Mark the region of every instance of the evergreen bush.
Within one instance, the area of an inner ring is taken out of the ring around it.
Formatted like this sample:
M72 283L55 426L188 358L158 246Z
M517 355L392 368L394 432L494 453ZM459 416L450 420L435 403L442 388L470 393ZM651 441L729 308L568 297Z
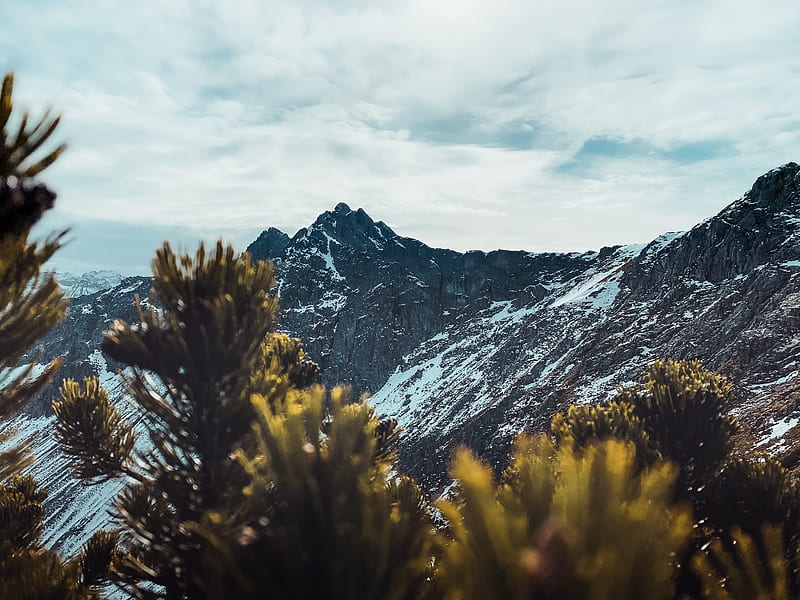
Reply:
M42 271L44 264L59 247L63 234L55 235L43 243L30 242L30 229L54 203L55 193L33 179L58 158L64 148L63 144L48 152L44 148L60 121L46 114L33 126L27 113L16 114L13 102L13 75L4 76L0 96L0 421L6 420L44 389L60 365L59 359L39 365L40 354L25 358L44 334L61 320L66 313L67 301L54 276ZM0 454L0 597L4 600L85 600L97 598L101 586L104 557L100 551L102 532L93 537L78 556L65 561L57 552L43 546L41 538L46 493L31 476L21 473L32 462L29 439L14 445L15 433L4 427L0 432L0 442L6 447Z

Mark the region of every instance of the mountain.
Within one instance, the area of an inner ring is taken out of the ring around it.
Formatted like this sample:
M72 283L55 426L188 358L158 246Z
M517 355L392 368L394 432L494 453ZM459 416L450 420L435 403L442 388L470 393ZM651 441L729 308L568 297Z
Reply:
M283 329L301 338L321 367L325 383L349 382L357 392L376 392L408 353L452 324L464 322L495 302L517 300L526 303L545 296L549 286L567 284L596 265L605 265L621 248L605 248L598 253L570 254L516 252L501 250L488 253L477 251L464 253L429 247L415 239L400 237L382 222L373 222L362 209L352 210L342 202L331 212L322 213L310 227L302 229L291 238L270 228L247 248L254 258L272 260L278 269Z
M53 434L54 418L50 404L57 393L58 385L53 383L49 390L23 409L9 425L17 430L17 440L23 440L33 436L33 448L37 461L32 470L37 479L48 490L44 540L47 545L57 544L68 554L75 553L94 531L108 524L107 506L123 485L118 481L107 482L98 486L86 487L72 476L68 463L59 452ZM64 362L55 379L72 378L80 381L87 376L98 376L111 397L119 403L124 391L118 372L121 366L106 358L99 349L102 334L117 317L134 322L138 317L133 301L134 293L147 300L151 279L143 277L122 278L116 286L89 294L71 298L69 311L65 319L44 338L42 345L44 361L63 356Z
M96 270L79 275L75 275L71 273L57 273L57 279L69 298L75 298L93 294L103 290L111 289L119 285L124 277L112 270Z
M395 235L387 226L341 204L292 237L269 229L248 248L255 258L273 259L280 271L284 329L302 338L321 366L327 383L351 381L357 391L373 392L372 401L381 413L397 418L407 431L402 455L402 465L434 489L442 484L451 452L459 444L469 445L495 464L503 464L513 438L521 429L544 429L553 413L576 401L591 402L610 396L617 386L637 379L645 365L658 358L699 359L708 367L730 375L739 386L737 412L751 427L750 444L759 441L775 426L777 433L796 423L794 399L800 383L795 357L800 323L800 166L791 162L760 177L749 192L714 217L686 232L666 234L646 245L604 248L598 252L563 254L500 251L463 253L431 248L417 241Z
M534 253L508 250L460 252L435 248L399 235L364 212L341 203L292 236L271 227L247 248L256 259L272 259L277 266L282 310L281 329L304 340L310 355L321 365L324 384L351 382L356 394L368 392L380 413L397 418L406 430L401 456L403 467L420 478L429 490L441 489L452 449L467 443L492 464L503 465L514 436L523 429L545 429L552 414L572 402L594 402L610 396L618 385L637 380L643 367L657 358L696 358L730 376L738 386L735 412L749 427L741 442L776 449L790 465L797 463L800 371L796 358L800 334L800 165L789 163L760 177L746 195L688 232L666 234L647 244L609 247L586 253ZM76 377L98 372L116 398L122 395L116 368L97 349L102 332L115 317L136 320L132 294L147 298L148 279L128 278L112 289L74 299L69 317L44 342L46 357L66 354L64 374ZM105 505L116 484L86 489L73 482L52 444L52 436L43 435L35 442L40 459L35 472L51 488L47 536L67 549L74 548L104 516L98 507ZM48 431L52 420L46 398L17 417L16 424L28 431Z

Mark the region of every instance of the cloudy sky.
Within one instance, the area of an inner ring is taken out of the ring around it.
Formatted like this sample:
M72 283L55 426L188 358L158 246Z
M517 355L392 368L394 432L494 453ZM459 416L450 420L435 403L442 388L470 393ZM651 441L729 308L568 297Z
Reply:
M648 240L665 231L685 229L713 214L747 190L757 175L800 156L800 3L794 1L678 0L511 1L429 0L361 1L157 0L5 0L0 3L0 69L15 71L17 101L35 113L49 104L64 116L61 132L70 149L44 178L60 194L57 207L38 230L72 227L71 242L61 251L57 267L74 271L111 267L125 274L147 273L154 248L166 237L192 249L196 239L224 236L243 249L262 229L273 225L291 234L342 201L427 244L458 249L583 250Z

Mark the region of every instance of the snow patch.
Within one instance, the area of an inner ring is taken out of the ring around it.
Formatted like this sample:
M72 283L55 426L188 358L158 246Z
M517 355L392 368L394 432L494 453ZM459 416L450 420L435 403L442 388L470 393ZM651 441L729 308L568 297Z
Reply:
M335 265L330 249L330 242L334 240L325 234L329 241L328 246L327 252L323 254L318 249L317 251L318 255L322 257L325 263L326 268L331 274L334 280L341 281L345 279L338 271Z
M553 308L569 304L582 304L587 303L596 308L607 308L612 304L619 291L619 285L617 281L612 281L611 278L619 274L619 267L615 266L613 269L596 273L586 281L576 286L550 304Z
M784 438L786 434L800 423L800 417L795 417L791 418L787 417L772 425L769 432L755 446L760 447L765 446L769 452L778 453L787 449L787 444Z
M346 298L344 295L332 292L328 292L323 297L322 301L316 305L315 309L333 310L331 311L337 312L345 306L346 302Z
M753 392L760 393L768 390L775 386L783 384L797 377L800 371L794 370L788 374L772 381L748 386L748 389Z
M511 301L496 301L491 304L486 312L493 312L492 316L488 319L487 324L496 324L508 322L515 323L519 323L527 316L535 312L538 309L527 307L513 309Z
M591 402L608 399L616 393L616 385L612 385L612 381L615 379L616 373L611 374L595 379L584 385L576 395L577 402Z

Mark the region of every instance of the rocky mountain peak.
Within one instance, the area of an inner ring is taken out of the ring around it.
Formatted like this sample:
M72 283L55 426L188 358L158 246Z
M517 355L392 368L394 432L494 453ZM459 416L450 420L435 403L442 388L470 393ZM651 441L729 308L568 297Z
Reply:
M57 279L68 297L73 298L90 295L102 290L110 289L120 284L123 278L120 274L110 270L93 270L79 275L68 273L57 273Z
M282 254L290 242L290 237L282 231L274 227L270 227L261 233L257 239L248 246L247 251L254 255L266 258L276 258Z
M748 192L725 208L717 215L702 222L684 234L675 236L666 244L652 244L637 260L626 276L626 283L632 290L647 289L651 291L659 288L655 285L677 280L716 283L744 275L769 264L794 264L797 258L797 247L800 241L800 165L790 162L766 173L758 178Z
M797 210L800 206L800 165L794 162L789 162L764 174L757 179L746 196L758 207L780 211L791 207Z
M354 211L346 204L342 202L336 205L333 211L324 211L307 230L300 230L299 235L314 236L315 232L322 232L322 236L317 235L318 238L325 238L326 242L330 239L339 244L360 251L369 251L382 248L387 240L396 237L395 233L381 221L375 222L361 207Z

